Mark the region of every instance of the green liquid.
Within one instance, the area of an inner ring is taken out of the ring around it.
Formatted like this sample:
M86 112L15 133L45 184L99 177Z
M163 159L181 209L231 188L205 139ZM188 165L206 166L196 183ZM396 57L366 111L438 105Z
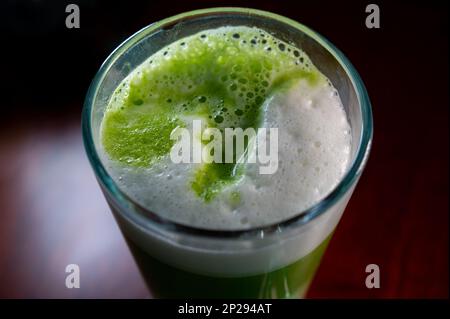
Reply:
M127 241L144 278L154 297L159 298L293 298L302 297L312 279L332 235L331 233L323 242L310 253L297 261L280 269L274 271L251 276L226 278L206 276L192 273L170 266L159 261L150 256L129 240Z

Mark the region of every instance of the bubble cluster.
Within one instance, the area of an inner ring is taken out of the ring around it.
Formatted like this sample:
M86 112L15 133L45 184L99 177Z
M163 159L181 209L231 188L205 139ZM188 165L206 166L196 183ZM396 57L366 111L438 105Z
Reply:
M316 72L306 55L292 44L286 43L259 29L246 27L224 27L218 29L210 30L182 39L169 45L153 55L126 78L124 87L127 91L126 95L116 90L115 95L120 95L122 99L115 97L116 102L111 104L123 104L127 107L139 106L148 104L162 106L174 116L184 113L206 115L212 120L210 124L223 124L218 127L231 126L240 127L257 126L262 104L285 80L300 77L314 78Z

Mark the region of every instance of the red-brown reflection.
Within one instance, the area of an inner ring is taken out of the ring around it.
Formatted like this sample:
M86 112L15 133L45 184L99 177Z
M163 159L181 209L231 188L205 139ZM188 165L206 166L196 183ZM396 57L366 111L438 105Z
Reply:
M85 154L79 125L77 121L55 126L35 124L24 129L15 129L15 134L3 134L0 141L1 152L0 163L0 197L3 209L0 240L0 297L60 297L64 298L79 297L89 298L94 297L144 297L148 295L133 260L99 188ZM68 289L65 285L65 269L68 264L77 264L80 268L80 289Z

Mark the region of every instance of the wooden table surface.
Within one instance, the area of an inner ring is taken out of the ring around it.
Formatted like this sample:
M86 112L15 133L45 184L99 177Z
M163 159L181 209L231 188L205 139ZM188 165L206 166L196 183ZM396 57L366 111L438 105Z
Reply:
M348 19L333 15L332 12L344 13L336 4L328 6L330 23L322 23L312 16L319 11L318 6L308 7L302 12L270 2L265 2L261 8L278 12L303 22L329 37L353 61L365 82L372 100L375 126L373 149L367 166L325 255L308 295L313 298L448 298L449 235L448 228L449 157L448 140L448 33L448 16L446 10L425 5L409 7L381 5L383 11L382 29L369 31L364 28L364 6L351 7ZM58 107L44 108L42 104L25 93L7 101L10 110L0 121L0 297L17 298L29 297L34 298L54 297L71 298L145 298L150 297L138 272L136 266L100 191L83 149L80 130L80 108L83 93L71 100L61 99ZM81 271L81 288L68 290L65 285L65 267L69 264L79 264ZM365 266L372 263L379 265L381 273L381 288L368 290L365 285ZM212 6L207 1L200 1L191 6L163 10L151 18L168 15L196 7ZM396 22L404 13L410 21L422 21L419 25ZM96 67L106 55L106 50L96 58ZM88 82L84 81L77 90L85 92ZM258 6L255 1L247 6ZM129 33L137 29L131 26ZM331 27L338 23L340 28Z

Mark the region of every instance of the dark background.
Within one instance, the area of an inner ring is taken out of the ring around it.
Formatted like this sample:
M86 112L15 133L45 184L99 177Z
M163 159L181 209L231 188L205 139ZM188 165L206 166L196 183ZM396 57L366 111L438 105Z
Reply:
M303 23L325 36L346 54L363 78L372 101L375 128L372 152L366 169L342 219L311 287L308 297L325 298L448 298L448 242L448 172L449 153L448 142L448 8L445 2L419 1L227 1L76 1L2 1L0 5L1 67L3 78L1 86L0 149L0 297L126 297L149 297L144 284L101 194L84 153L80 129L80 114L85 93L96 71L111 51L130 35L152 22L191 9L221 6L241 6L259 8L281 14ZM81 266L81 289L65 289L65 266L73 262ZM81 13L81 29L65 28L65 8L68 3L78 3ZM381 289L365 288L365 266L371 263L379 264L381 272ZM378 3L381 13L381 29L365 28L365 7L370 3Z

